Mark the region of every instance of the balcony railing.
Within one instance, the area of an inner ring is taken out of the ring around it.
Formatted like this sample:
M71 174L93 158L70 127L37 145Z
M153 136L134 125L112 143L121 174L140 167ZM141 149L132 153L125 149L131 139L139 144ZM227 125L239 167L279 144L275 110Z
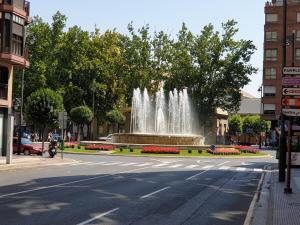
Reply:
M283 0L274 0L270 1L267 1L265 5L268 6L283 6Z
M25 10L27 14L27 16L30 16L30 2L29 1L25 1Z
M5 84L0 83L0 99L5 99L6 100L7 99L8 91L8 86L9 85Z

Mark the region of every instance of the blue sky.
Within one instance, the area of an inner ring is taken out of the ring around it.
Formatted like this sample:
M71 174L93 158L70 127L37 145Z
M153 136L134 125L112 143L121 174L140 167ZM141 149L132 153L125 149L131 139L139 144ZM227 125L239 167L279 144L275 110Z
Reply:
M265 0L211 0L207 1L201 0L111 0L104 1L100 0L30 0L31 4L31 16L38 15L42 17L45 21L50 22L53 14L59 10L68 17L67 26L79 25L85 30L93 31L96 25L100 30L104 31L108 29L116 28L118 32L127 33L127 24L133 20L134 27L139 27L148 23L152 31L157 30L163 30L175 37L183 21L193 33L200 33L202 27L211 22L219 31L221 23L234 18L238 23L239 32L237 38L253 40L257 50L252 59L252 64L259 69L257 74L251 76L252 82L243 89L255 96L259 97L260 95L257 90L262 81L263 53L263 37L264 15L264 8Z

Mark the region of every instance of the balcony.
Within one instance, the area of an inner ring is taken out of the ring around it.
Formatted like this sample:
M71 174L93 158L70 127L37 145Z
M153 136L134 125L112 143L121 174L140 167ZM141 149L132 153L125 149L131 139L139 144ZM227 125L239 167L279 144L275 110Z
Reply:
M6 84L0 83L0 99L7 100L8 96L8 85Z
M267 1L265 4L266 7L279 6L283 6L283 0L273 0L271 1Z

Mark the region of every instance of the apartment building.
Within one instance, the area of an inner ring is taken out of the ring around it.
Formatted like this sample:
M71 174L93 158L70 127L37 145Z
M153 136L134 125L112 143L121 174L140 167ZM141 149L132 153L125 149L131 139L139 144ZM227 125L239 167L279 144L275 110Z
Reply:
M29 15L30 11L30 2L23 0L0 0L0 153L2 156L6 155L9 148L8 145L11 131L12 127L10 122L12 117L12 95L13 75L14 69L18 68L22 69L28 67L29 63L27 59L27 51L25 45L26 31L26 27L32 20Z
M263 81L262 115L263 119L272 121L273 128L275 127L281 114L282 79L283 61L283 48L284 12L284 7L283 0L275 0L266 2L265 6L264 47ZM286 35L287 39L286 54L286 66L292 66L294 61L294 66L300 66L300 0L287 0L287 22Z

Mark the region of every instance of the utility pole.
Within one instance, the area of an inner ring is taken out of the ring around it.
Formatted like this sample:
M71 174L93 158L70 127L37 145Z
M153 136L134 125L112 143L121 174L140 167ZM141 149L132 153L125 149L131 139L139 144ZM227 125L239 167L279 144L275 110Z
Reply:
M281 130L279 148L279 182L283 182L285 181L285 177L286 157L286 144L285 125L285 117L282 112L281 115ZM283 0L283 33L282 52L282 70L286 65L286 43L287 23L287 1L285 0ZM283 95L282 98L283 100Z

